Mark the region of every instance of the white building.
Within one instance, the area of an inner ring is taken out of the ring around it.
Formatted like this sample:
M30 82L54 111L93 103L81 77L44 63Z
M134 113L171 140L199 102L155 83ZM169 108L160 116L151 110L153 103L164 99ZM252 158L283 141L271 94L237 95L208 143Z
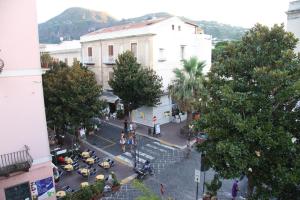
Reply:
M289 8L287 12L287 31L294 33L295 35L299 40L297 46L295 50L295 52L300 52L300 0L296 0L298 1L291 1L289 5Z
M149 126L153 125L152 119L155 115L158 123L163 124L169 122L171 119L170 113L172 108L172 103L167 94L167 88L174 76L173 69L182 67L182 59L188 59L193 56L197 56L199 60L206 62L205 73L209 71L211 64L211 56L212 40L210 35L205 35L201 29L195 24L184 21L177 17L171 17L167 18L153 19L141 22L105 28L85 35L80 38L82 46L82 60L85 65L90 66L90 69L96 73L97 80L106 90L110 90L108 82L113 76L113 67L118 54L130 49L135 55L139 63L156 71L157 74L163 78L163 88L165 95L161 97L161 104L156 107L141 107L133 112L133 121Z
M71 41L64 41L59 44L40 44L40 52L43 53L49 53L52 58L54 58L54 60L59 61L65 62L68 66L72 66L74 62L78 61L81 62L81 45L79 40L73 40Z

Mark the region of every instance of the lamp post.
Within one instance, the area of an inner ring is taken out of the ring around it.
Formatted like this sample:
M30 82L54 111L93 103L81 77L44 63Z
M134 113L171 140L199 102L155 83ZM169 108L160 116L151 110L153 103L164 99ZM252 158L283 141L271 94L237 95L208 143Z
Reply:
M204 174L203 179L203 185L202 196L204 194L205 186L205 181L206 175L205 171L206 171L205 161L206 151L203 151L201 154L201 171L203 171L203 176Z

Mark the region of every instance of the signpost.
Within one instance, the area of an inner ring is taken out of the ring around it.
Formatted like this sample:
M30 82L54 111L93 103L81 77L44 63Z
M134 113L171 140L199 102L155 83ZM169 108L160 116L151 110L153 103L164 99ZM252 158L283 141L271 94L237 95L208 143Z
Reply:
M195 169L195 175L196 189L196 200L198 200L198 186L200 182L200 170Z

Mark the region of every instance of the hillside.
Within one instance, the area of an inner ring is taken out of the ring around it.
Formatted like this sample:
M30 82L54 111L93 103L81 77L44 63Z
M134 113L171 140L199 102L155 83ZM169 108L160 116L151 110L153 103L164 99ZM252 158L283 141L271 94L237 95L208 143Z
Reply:
M171 16L170 14L162 12L158 13L153 13L149 14L139 17L119 20L119 21L115 19L107 13L103 12L94 11L82 8L69 8L59 15L49 20L44 23L39 24L39 37L40 43L57 43L60 41L60 37L64 37L64 40L68 40L79 39L81 35L83 35L89 32L102 28L114 25L131 23L146 20L152 17L164 17ZM226 40L239 40L246 30L246 29L241 27L237 27L212 21L192 21L197 24L204 29L204 33L214 36L212 37L219 41Z
M94 30L105 27L113 25L118 21L106 13L102 12L94 11L82 8L69 8L59 15L49 20L44 23L39 24L38 28L39 30L39 37L40 43L57 43L60 41L60 37L62 37L66 40L79 39L80 36Z

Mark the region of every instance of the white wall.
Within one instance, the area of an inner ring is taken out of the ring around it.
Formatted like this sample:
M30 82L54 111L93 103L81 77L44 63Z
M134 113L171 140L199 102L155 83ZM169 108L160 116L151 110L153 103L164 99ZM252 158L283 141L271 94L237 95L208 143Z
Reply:
M95 64L93 65L88 65L88 68L95 73L96 79L98 84L103 85L102 71L101 66L101 42L99 41L92 41L94 42L89 42L81 43L81 59L83 64L84 64L89 61L91 61ZM92 47L92 59L90 60L88 60L88 47Z
M156 116L157 120L158 123L163 124L170 122L171 117L172 105L171 99L167 96L169 95L165 95L161 97L160 102L161 104L156 107L153 108L153 116ZM168 114L165 112L169 112L169 115L165 115Z
M148 126L153 126L152 117L153 119L153 109L152 107L148 107L144 106L132 111L132 121L136 123L141 124Z
M289 10L287 13L287 19L288 17L287 24L287 31L294 33L295 37L297 37L299 40L297 46L295 50L295 52L300 52L300 1L292 1L294 2L290 2L289 6Z
M52 58L57 59L60 61L65 62L65 59L67 59L67 63L66 64L71 67L73 64L74 58L78 59L76 60L80 62L81 62L81 49L79 49L75 51L71 51L67 52L68 51L62 52L49 52L49 54Z
M206 66L203 72L207 73L211 66L211 51L212 47L211 36L203 34L195 34L195 27L191 25L185 23L177 18L169 18L171 19L162 22L158 24L153 29L158 33L154 36L153 43L153 57L154 69L163 79L163 89L166 90L171 81L174 76L173 69L182 67L181 56L181 46L184 45L185 47L185 59L195 56L201 61L206 61ZM160 57L159 52L160 47L164 49L166 61L159 61ZM181 26L181 31L178 31L178 26ZM172 30L173 23L175 26L175 30Z

